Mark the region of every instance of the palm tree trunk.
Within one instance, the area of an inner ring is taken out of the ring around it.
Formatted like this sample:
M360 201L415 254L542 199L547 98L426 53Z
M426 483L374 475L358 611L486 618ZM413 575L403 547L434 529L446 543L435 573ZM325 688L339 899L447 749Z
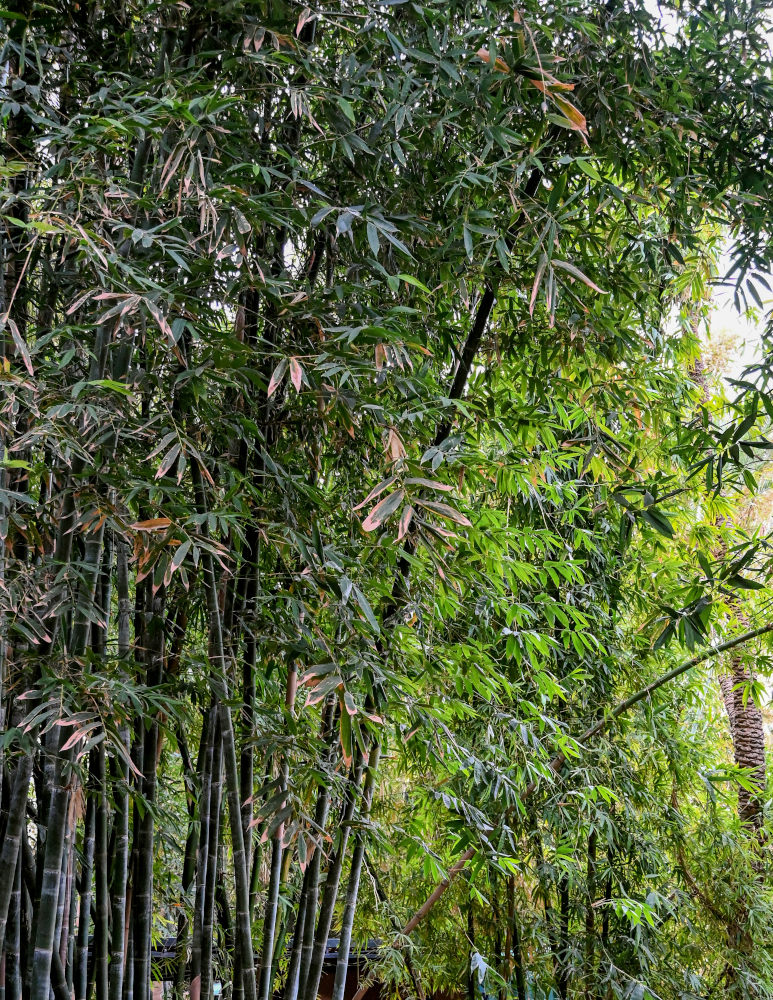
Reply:
M731 660L729 677L724 674L720 679L721 686L730 725L735 763L740 767L749 769L755 790L738 786L738 806L740 819L748 829L757 832L761 829L763 820L763 796L766 779L765 735L761 711L747 690L751 679L748 670L740 657L734 656Z

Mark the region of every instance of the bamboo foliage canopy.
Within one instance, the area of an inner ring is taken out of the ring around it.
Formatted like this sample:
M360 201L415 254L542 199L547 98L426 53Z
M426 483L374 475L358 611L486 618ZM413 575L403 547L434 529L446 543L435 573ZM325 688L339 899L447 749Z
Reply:
M279 0L18 2L1 11L0 212L0 1000L147 1000L161 978L179 999L210 1000L218 982L236 1000L342 1000L377 983L384 994L669 999L773 996L764 714L770 659L770 542L754 519L766 496L773 404L767 318L771 253L771 7L761 3L447 0L356 0L308 7ZM708 389L701 362L715 288L723 283L763 331L756 360L740 376ZM716 671L736 690L726 719ZM160 941L175 943L163 968L153 961Z

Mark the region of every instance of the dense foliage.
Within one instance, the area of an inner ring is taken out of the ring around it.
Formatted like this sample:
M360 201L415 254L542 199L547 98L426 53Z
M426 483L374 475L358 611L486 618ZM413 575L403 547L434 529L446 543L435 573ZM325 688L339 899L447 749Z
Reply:
M770 262L771 9L753 0L641 3L358 0L315 7L247 0L19 2L0 12L3 26L0 471L0 700L3 719L0 825L0 990L5 1000L150 1000L152 943L174 941L174 993L209 1000L216 980L238 1000L316 1000L328 937L339 937L334 999L342 1000L350 951L378 938L379 958L362 975L402 994L663 998L773 996L773 950L764 734L771 560L762 516L772 403L768 357L723 389L702 356L714 288L724 280L762 323Z

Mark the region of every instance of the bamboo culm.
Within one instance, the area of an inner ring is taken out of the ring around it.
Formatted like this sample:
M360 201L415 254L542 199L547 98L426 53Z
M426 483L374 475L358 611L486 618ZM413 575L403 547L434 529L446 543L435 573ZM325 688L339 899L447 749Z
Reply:
M220 678L216 681L221 699L218 709L223 745L229 818L231 831L235 885L236 943L239 954L245 1000L257 1000L255 969L252 942L249 896L249 874L243 836L240 788L232 714L228 702L228 691L222 630L213 560L207 551L202 557L208 614L210 625L210 646ZM200 514L206 513L206 504L201 473L195 460L190 466Z
M181 881L183 896L187 895L196 877L199 837L199 818L201 789L197 795L195 785L197 776L204 777L205 767L211 769L211 761L207 764L206 759L210 742L210 723L212 716L211 710L203 713L201 735L195 771L189 759L183 727L178 731L178 742L184 762L189 821ZM187 907L183 899L177 927L175 983L175 993L178 998L182 998L184 992L186 965L186 954L189 936L189 921Z
M347 845L361 780L363 768L362 755L358 748L356 761L353 766L345 795L345 801L340 823L339 843L328 868L319 914L308 977L304 985L303 1000L316 1000L318 993L327 941L329 936L343 868Z
M21 838L24 825L33 758L31 754L25 754L18 762L11 789L10 804L0 859L0 955L3 950L7 927L10 903L13 895L17 865L20 855Z
M215 705L208 711L207 741L202 770L199 797L199 832L196 874L196 885L190 967L190 1000L199 1000L201 992L202 954L202 926L206 880L209 828L209 817L215 732L217 728L217 709ZM183 975L183 971L178 971L178 978Z
M359 888L367 835L366 825L370 815L381 748L379 743L375 742L370 752L362 799L361 816L362 827L357 831L355 845L351 862L349 879L339 941L332 1000L343 1000L348 969L352 933L358 898Z
M215 924L215 908L220 839L220 830L222 806L222 742L218 724L215 734L210 792L209 817L209 829L207 845L206 876L202 918L201 979L201 1000L211 1000L213 981L212 961Z
M110 943L109 924L110 903L109 892L108 847L108 800L106 782L106 758L104 739L92 752L94 787L93 793L96 799L94 858L95 887L94 956L94 972L96 1000L108 1000L108 968Z
M91 916L92 882L93 860L95 848L95 823L96 801L94 796L88 796L83 837L83 853L80 880L80 902L76 949L74 982L75 1000L86 1000L88 989L88 971L89 935Z

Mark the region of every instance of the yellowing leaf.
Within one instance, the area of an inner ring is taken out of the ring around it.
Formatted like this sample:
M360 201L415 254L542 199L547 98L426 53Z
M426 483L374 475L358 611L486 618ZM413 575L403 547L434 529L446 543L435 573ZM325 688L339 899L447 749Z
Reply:
M494 68L499 71L505 73L510 73L510 67L504 60L497 56L494 61ZM478 57L488 64L491 64L491 55L488 49L484 48L480 48L477 53Z
M158 530L169 527L171 524L171 520L166 517L160 517L137 522L133 523L130 527L139 531L151 531Z
M559 95L550 95L564 116L571 124L573 128L587 135L587 124L585 116L569 101L565 98Z

